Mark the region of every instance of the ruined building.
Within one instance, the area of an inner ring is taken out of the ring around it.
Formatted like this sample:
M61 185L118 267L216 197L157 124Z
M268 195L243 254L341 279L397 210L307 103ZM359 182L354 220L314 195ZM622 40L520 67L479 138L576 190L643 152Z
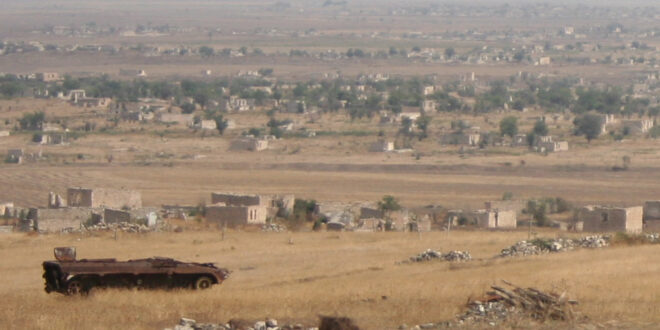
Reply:
M631 207L618 207L596 206L591 205L583 207L579 211L577 217L576 229L588 232L619 232L638 233L642 231L643 225L642 217L643 215L643 209L641 206Z

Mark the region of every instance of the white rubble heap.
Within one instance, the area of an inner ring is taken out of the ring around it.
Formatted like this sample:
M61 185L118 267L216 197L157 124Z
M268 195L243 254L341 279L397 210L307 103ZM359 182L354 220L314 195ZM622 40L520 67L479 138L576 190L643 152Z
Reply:
M117 231L133 233L139 233L161 231L170 231L169 225L163 222L158 222L156 226L150 227L143 224L124 222L113 223L107 224L103 222L94 225L88 226L84 226L79 230L75 230L71 232L90 231Z
M274 223L266 223L268 224L264 224L261 229L262 232L285 232L288 230L286 226L280 224Z
M499 256L503 257L520 256L535 255L553 252L563 252L572 250L576 248L600 248L608 246L611 238L611 236L605 235L595 235L576 239L564 238L540 238L528 241L520 241L509 247L502 250Z
M244 321L241 322L232 320L225 324L205 323L199 323L192 319L185 318L181 318L180 322L172 328L166 328L166 330L237 330L241 329L264 330L318 330L318 327L307 327L300 324L288 325L279 325L277 320L270 318L263 321L258 321L253 324L248 324Z
M443 253L430 249L410 258L403 262L421 262L428 261L436 259L440 259L446 261L468 261L472 259L471 254L467 251L451 251L443 254Z

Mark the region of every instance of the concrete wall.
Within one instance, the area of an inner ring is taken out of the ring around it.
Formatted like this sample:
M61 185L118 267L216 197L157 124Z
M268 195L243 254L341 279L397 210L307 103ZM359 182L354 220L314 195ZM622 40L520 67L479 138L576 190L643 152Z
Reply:
M14 208L14 203L12 202L4 202L0 203L0 216L5 216L6 213L7 215L8 209Z
M431 231L431 223L430 219L421 219L416 221L408 223L408 231L415 232L427 232Z
M136 222L141 220L146 222L147 219L151 213L157 214L158 208L142 208L125 211L124 210L110 209L105 208L104 212L104 216L103 218L105 223L133 222Z
M643 214L643 219L646 220L660 219L660 201L646 201L644 205Z
M259 205L266 206L266 202L258 195L245 195L226 193L211 193L211 204L223 203L228 206L244 206Z
M653 124L653 120L643 119L641 120L624 120L623 123L623 127L627 128L631 134L640 134L648 132L654 125Z
M390 141L380 140L375 142L370 146L369 151L372 152L384 152L393 151L394 149L394 143Z
M92 193L92 189L84 188L67 188L67 205L74 207L92 207L93 203Z
M206 209L206 221L215 222L222 224L226 223L230 227L254 224L262 224L266 223L267 211L265 207L257 206L208 206Z
M587 206L579 210L578 215L578 221L583 223L583 231L590 232L619 232L638 233L642 231L643 225L642 217L643 215L643 207L616 208L599 206Z
M231 141L230 146L230 150L241 150L256 151L260 151L264 150L268 148L268 140L261 140L254 138L238 138Z
M551 152L568 151L569 147L568 146L568 142L566 141L562 141L558 142L540 142L536 145L540 148L542 148L546 151Z
M131 220L131 215L129 212L121 210L109 209L105 209L103 218L105 223L109 224L111 223L130 222Z
M494 228L495 224L494 217L494 212L493 212L481 210L480 211L476 211L473 215L477 226L484 228Z
M644 223L644 230L652 232L656 232L660 231L660 219L656 220L645 220Z
M160 113L159 121L165 123L176 123L183 124L187 126L189 126L193 124L194 120L194 115L192 114L178 114L166 113L162 113L161 115Z
M507 211L501 210L497 212L496 213L496 228L515 228L517 227L517 223L516 212L514 211Z
M475 146L479 144L480 140L480 134L472 133L450 133L452 134L447 134L443 136L441 140L443 144L460 145Z
M404 231L408 228L408 224L410 220L409 212L403 208L402 210L394 211L389 212L388 216L392 223L393 229L399 231Z
M101 207L117 209L121 209L125 208L134 209L142 207L141 195L140 192L134 190L116 189L101 189L97 188L93 189L87 188L67 188L67 205L74 207Z
M217 123L213 120L201 120L195 127L205 130L213 130L217 129Z
M368 232L383 231L385 226L385 221L382 219L372 218L368 218L366 219L361 219L358 224L357 229L356 227L355 231L362 232Z
M378 209L366 207L361 207L360 210L360 214L359 218L362 219L370 218L383 219L384 215L382 211Z
M514 211L519 215L522 211L522 210L526 208L526 201L522 200L497 200L493 201L489 201L485 202L485 209L489 211L493 210L510 211Z
M30 209L29 216L34 222L35 230L42 232L59 232L67 228L76 229L80 228L80 225L91 219L93 211L100 211L89 208L77 208L41 209Z
M258 206L266 208L267 216L273 217L278 216L286 217L293 212L295 201L295 197L293 194L279 195L243 195L227 193L212 193L211 196L212 204L223 204L227 206Z
M517 228L516 212L503 210L497 211L493 211L479 210L474 213L475 220L478 226L484 228Z

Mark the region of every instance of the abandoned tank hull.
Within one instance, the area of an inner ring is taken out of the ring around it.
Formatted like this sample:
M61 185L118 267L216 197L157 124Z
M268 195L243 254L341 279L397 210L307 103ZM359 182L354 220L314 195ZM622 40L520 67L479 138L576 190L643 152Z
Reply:
M161 257L123 261L118 261L114 259L89 259L75 260L75 251L68 248L68 252L62 252L63 248L57 248L55 253L57 261L43 261L45 288L46 293L55 292L69 295L85 293L96 287L106 288L110 287L119 288L178 288L209 289L212 285L221 283L229 276L229 271L209 263L189 263ZM72 258L70 251L74 251Z

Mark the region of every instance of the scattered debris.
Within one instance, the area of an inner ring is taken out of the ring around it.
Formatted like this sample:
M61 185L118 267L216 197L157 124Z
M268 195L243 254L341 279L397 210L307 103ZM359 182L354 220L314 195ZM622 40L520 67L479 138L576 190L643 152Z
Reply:
M180 323L172 328L166 328L166 330L241 330L245 329L262 330L320 330L316 327L308 327L298 323L298 324L289 325L291 324L279 325L277 320L270 318L261 321L251 322L244 320L233 319L224 324L206 323L199 323L192 319L185 318L181 318ZM323 319L326 317L322 317L321 329L338 329L357 330L360 329L356 327L350 328L323 328Z
M288 230L286 226L280 224L274 223L266 223L268 224L264 224L261 229L264 232L285 232Z
M436 259L441 259L447 261L468 261L472 259L471 254L467 251L451 251L443 254L443 253L430 249L410 258L403 262L421 262L428 261Z
M502 250L499 256L504 257L521 256L536 255L551 252L563 252L572 250L576 248L600 248L609 246L610 236L604 235L594 235L577 239L563 238L540 238L529 241L520 241L509 247Z
M150 227L143 224L126 222L120 222L107 224L103 222L100 222L94 225L86 226L83 225L79 228L66 228L61 231L61 233L78 233L86 231L89 232L106 232L117 231L129 233L143 233L150 232L169 231L173 231L170 225L164 222L158 222L154 227Z
M85 227L84 228L89 231L112 231L116 230L124 232L130 232L135 233L151 231L151 229L145 225L134 223L122 222L107 224L102 222L97 224Z
M645 239L650 243L660 243L660 234L658 233L648 233L646 234L645 235Z
M442 255L442 258L447 261L468 261L472 259L471 254L467 251L451 251Z

